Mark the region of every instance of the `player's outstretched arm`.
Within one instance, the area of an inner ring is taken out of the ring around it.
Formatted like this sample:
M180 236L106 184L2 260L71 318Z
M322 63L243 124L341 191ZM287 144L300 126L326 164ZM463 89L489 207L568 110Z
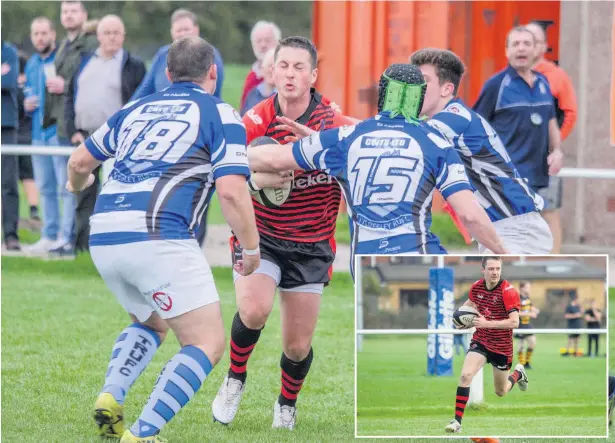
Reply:
M243 275L247 275L253 272L258 266L260 262L259 243L259 236L256 225L252 200L249 194L245 176L241 175L225 175L215 180L216 190L223 215L244 250L244 259L239 268L235 267L236 271ZM251 251L258 251L253 254L245 254L246 250Z
M264 145L248 148L248 157L249 165L251 170L257 172L284 171L297 169L301 169L294 158L291 145L284 145L282 146L275 144Z
M507 254L508 252L504 246L488 216L477 200L473 193L468 190L463 190L450 195L447 199L447 201L458 215L462 222L474 239L494 253L499 254Z
M70 156L67 167L68 177L68 181L65 188L70 192L74 193L79 192L90 186L94 181L94 176L91 172L103 162L97 159L89 152L84 143L81 143Z

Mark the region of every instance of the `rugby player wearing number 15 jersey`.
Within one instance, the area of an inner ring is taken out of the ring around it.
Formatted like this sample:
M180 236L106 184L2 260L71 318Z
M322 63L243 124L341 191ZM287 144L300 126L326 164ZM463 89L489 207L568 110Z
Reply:
M349 206L352 239L351 248L353 254L445 253L438 238L430 232L432 197L437 188L459 215L471 234L482 243L503 253L507 253L486 214L474 196L461 161L451 144L444 140L438 132L418 120L425 92L425 82L417 65L395 64L386 69L380 80L378 108L379 114L354 126L348 126L319 133L284 119L286 126L305 137L291 147L263 146L248 149L250 168L256 171L280 171L298 167L307 170L322 170L336 177L342 186Z
M469 293L469 299L463 305L474 307L480 314L474 321L475 331L465 358L455 400L455 417L445 428L446 432L456 433L461 431L461 423L470 392L470 386L473 378L486 363L493 365L494 387L496 395L503 397L518 383L521 392L527 390L528 380L523 364L517 364L514 371L509 375L513 357L513 329L519 326L520 297L518 293L508 281L501 279L502 269L502 261L500 257L486 256L482 260L482 268L483 278L473 284Z

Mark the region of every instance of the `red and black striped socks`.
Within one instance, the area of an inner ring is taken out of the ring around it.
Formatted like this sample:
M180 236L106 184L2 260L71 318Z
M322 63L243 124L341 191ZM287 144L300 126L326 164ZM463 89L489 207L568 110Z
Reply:
M517 370L516 370L510 375L509 374L508 380L511 382L511 386L509 390L510 391L518 381L521 377L521 372Z
M296 362L289 359L283 351L280 364L281 368L281 392L278 399L279 405L295 406L299 392L308 373L313 359L313 351L311 348L308 356L300 362Z
M239 380L244 384L246 379L247 362L260 336L262 329L251 329L244 325L240 317L238 311L234 317L231 330L230 351L230 366L228 374L229 377Z
M458 386L456 395L455 414L455 419L460 423L461 423L466 405L469 398L470 387L464 387Z

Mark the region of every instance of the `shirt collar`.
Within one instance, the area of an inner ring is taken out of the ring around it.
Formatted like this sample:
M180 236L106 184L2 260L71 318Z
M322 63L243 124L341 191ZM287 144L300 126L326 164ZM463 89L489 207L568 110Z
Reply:
M201 91L206 92L202 87L197 84L193 82L176 82L171 85L171 87L176 88L197 89Z

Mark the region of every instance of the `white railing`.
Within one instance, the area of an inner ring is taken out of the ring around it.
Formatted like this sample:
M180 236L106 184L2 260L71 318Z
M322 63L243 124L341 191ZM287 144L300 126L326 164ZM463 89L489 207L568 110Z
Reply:
M0 151L1 155L51 155L70 156L72 152L75 148L70 146L48 146L26 145L19 145L7 144L1 146ZM579 168L562 168L558 176L569 178L581 178L604 179L615 179L615 169Z

